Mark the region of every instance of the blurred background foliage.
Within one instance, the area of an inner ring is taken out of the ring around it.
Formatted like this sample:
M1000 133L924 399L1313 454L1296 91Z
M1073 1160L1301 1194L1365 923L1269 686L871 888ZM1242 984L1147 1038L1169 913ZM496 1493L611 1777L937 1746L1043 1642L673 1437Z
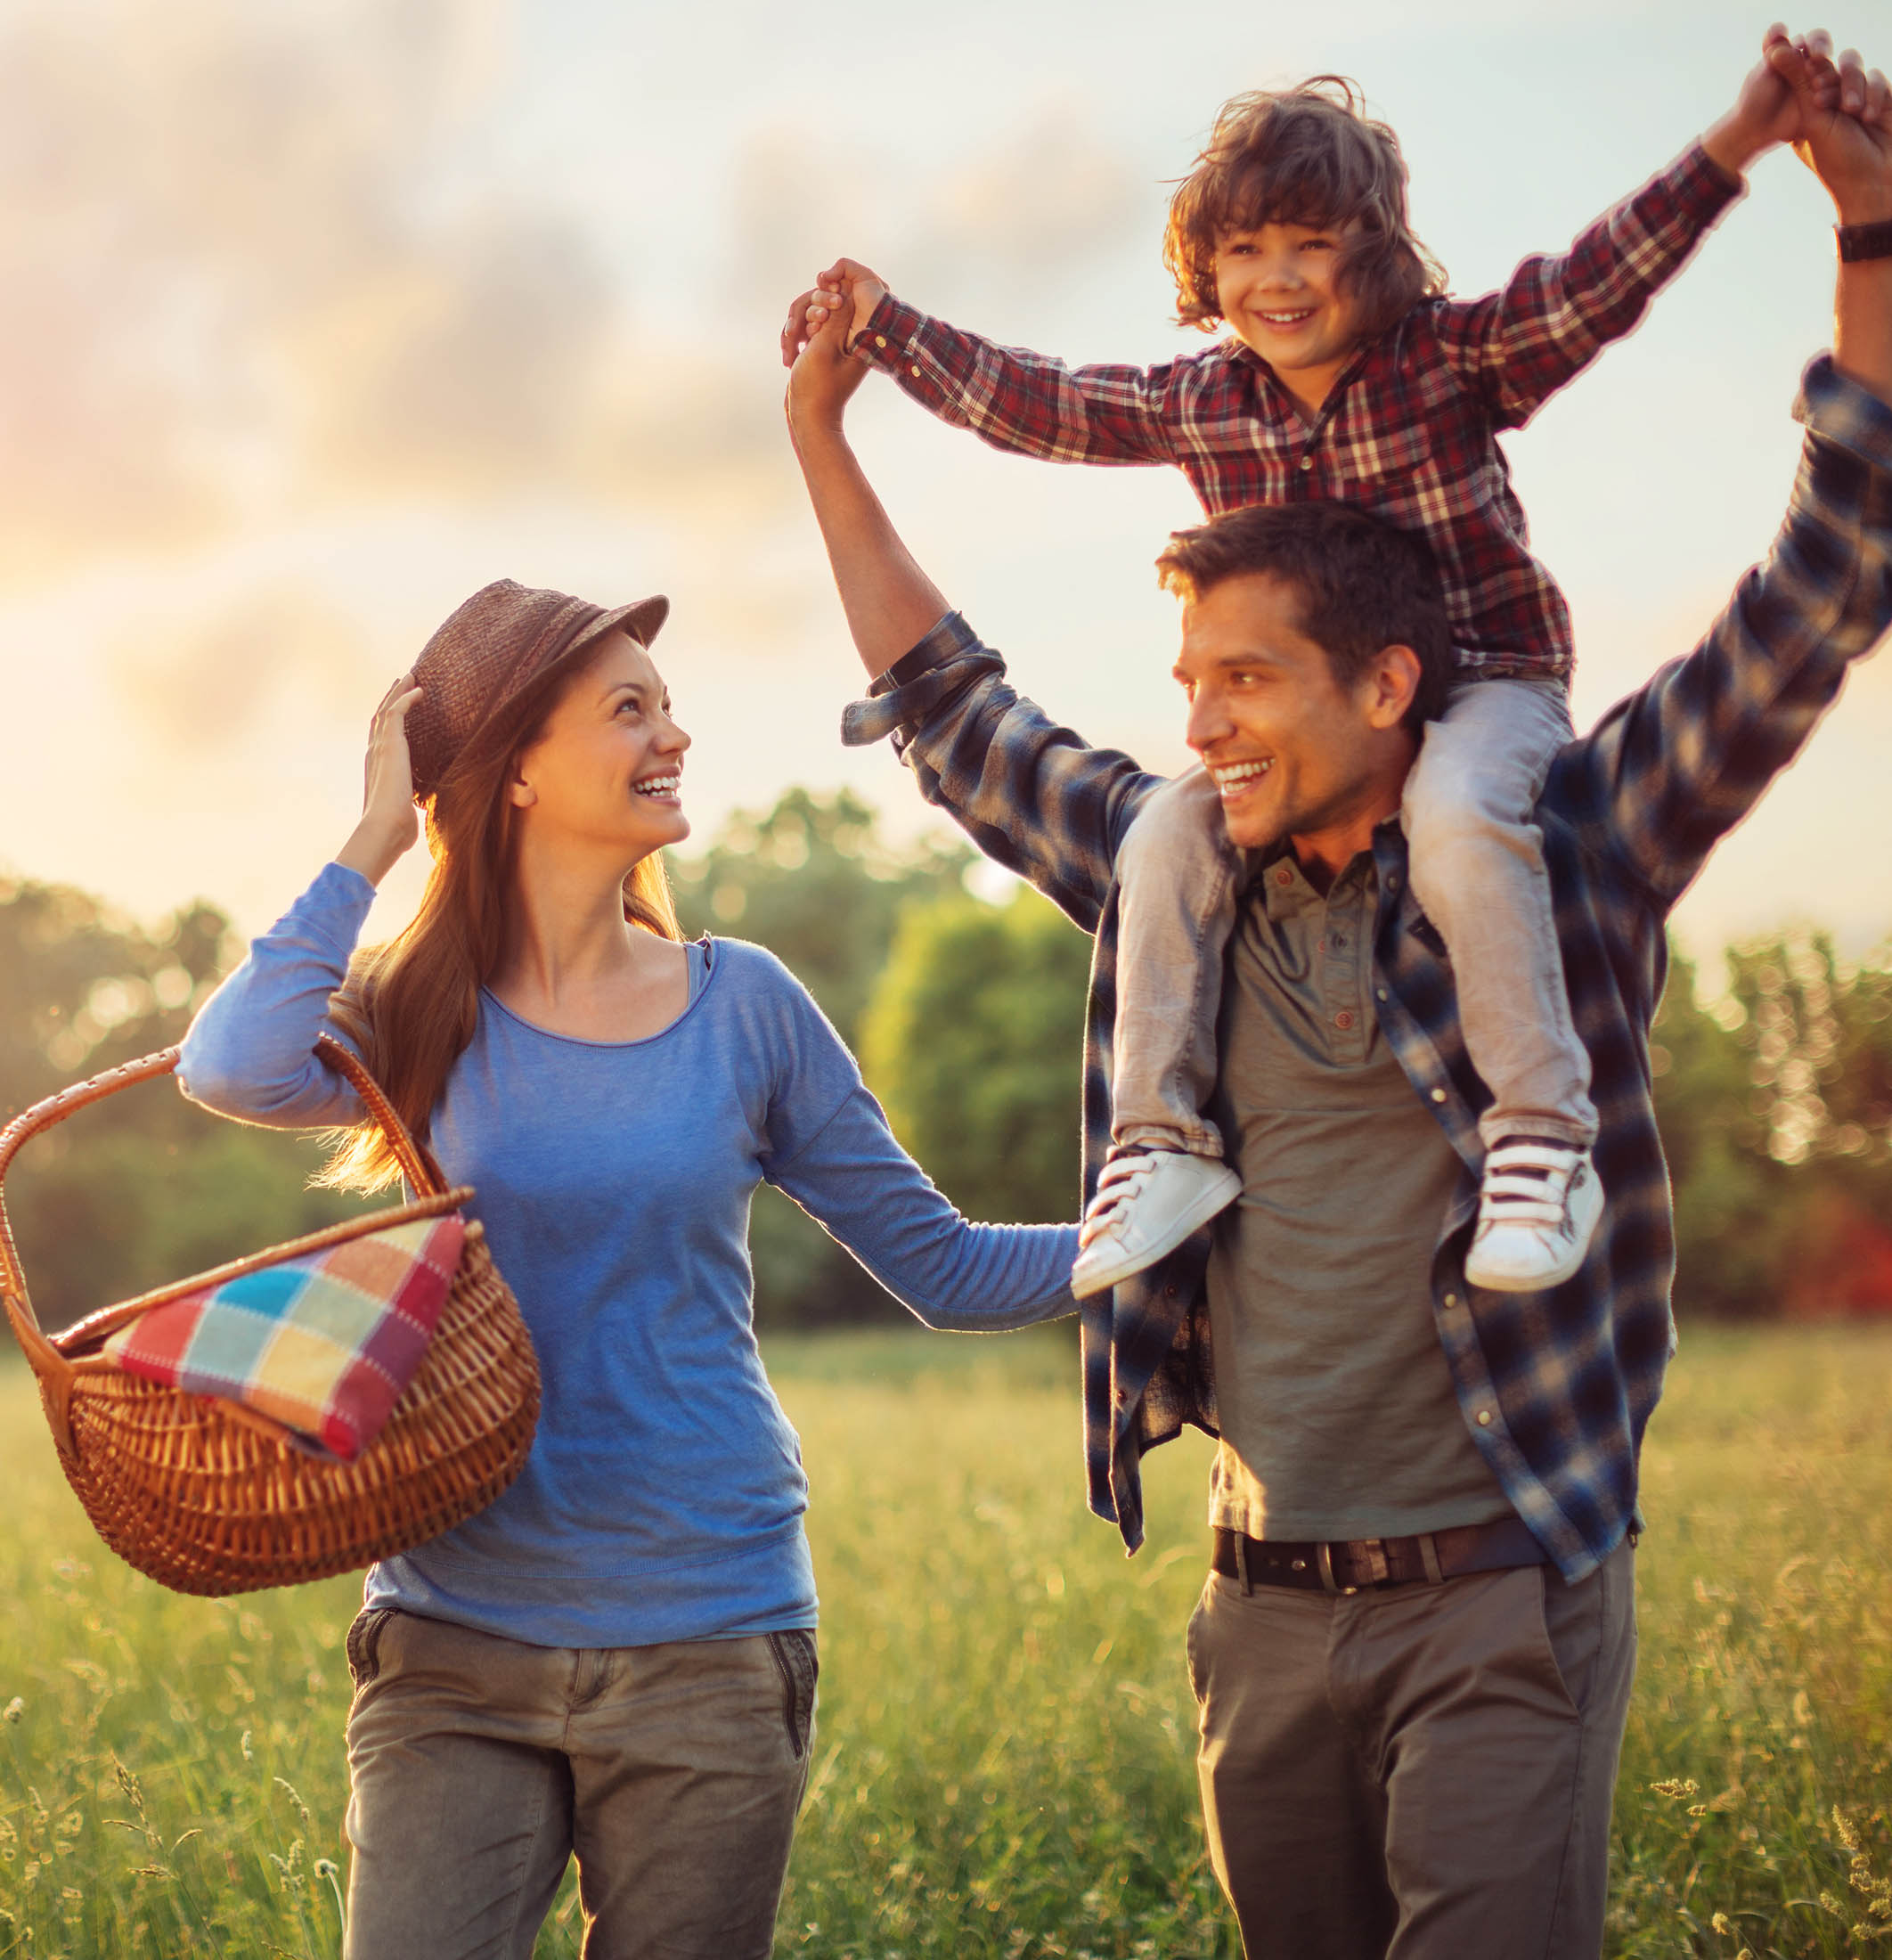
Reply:
M790 790L765 813L736 815L705 851L672 865L685 930L744 936L771 947L803 978L856 1053L902 1139L962 1209L978 1218L1025 1221L1071 1216L1078 1198L1079 1062L1089 942L1028 888L991 904L967 891L968 849L932 839L894 846L858 797ZM1892 1312L1892 958L1842 963L1824 935L1797 930L1731 949L1728 992L1704 1003L1690 963L1676 959L1654 1035L1651 1063L1676 1193L1682 1317L1749 1319ZM5 1180L5 1197L42 1322L54 1327L102 1303L343 1215L354 1201L306 1188L319 1153L309 1140L216 1122L153 1084L111 1098L27 1146ZM0 1112L8 1115L71 1081L176 1041L209 987L242 954L220 912L202 902L148 927L77 891L0 880ZM764 1188L753 1221L759 1318L765 1326L818 1326L886 1317L895 1311L854 1263L787 1201Z

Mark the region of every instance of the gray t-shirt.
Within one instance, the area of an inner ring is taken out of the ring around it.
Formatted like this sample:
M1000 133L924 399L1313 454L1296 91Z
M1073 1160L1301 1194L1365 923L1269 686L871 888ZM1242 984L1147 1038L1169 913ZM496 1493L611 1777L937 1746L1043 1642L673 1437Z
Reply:
M1219 1082L1211 1110L1244 1189L1218 1222L1208 1280L1221 1441L1211 1479L1211 1523L1262 1539L1329 1539L1395 1536L1492 1521L1511 1509L1463 1417L1434 1321L1429 1275L1442 1221L1459 1177L1459 1162L1439 1123L1415 1094L1377 1025L1371 956L1378 883L1370 853L1360 854L1322 898L1287 854L1266 863L1244 894L1227 958L1219 1039Z

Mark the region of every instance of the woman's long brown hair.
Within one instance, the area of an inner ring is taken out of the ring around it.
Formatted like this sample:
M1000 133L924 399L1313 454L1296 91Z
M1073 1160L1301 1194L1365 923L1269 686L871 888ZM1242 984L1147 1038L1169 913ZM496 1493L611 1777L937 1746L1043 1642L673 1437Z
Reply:
M516 757L536 739L563 688L599 650L594 642L558 661L471 742L426 805L426 832L432 864L416 917L394 940L357 952L329 1009L335 1028L358 1052L412 1134L425 1141L451 1068L474 1037L482 989L495 971L503 949L506 899L512 857L513 806L506 791ZM372 1192L397 1180L400 1170L381 1131L371 1122L330 1132L333 1153L316 1180L324 1185ZM660 853L640 861L624 881L624 902L626 919L667 939L681 937Z

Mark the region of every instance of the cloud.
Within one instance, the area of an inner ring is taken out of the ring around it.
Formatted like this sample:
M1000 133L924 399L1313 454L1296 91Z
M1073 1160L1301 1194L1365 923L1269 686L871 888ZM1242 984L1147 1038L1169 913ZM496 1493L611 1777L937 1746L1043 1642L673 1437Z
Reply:
M1056 290L1076 270L1107 257L1136 240L1148 204L1125 149L1076 104L1060 100L1040 103L1014 127L962 156L917 170L909 158L859 145L798 122L754 131L739 153L733 180L730 289L738 305L779 316L819 269L844 254L872 265L901 291L943 293L942 306L999 283L1033 298Z
M326 723L362 718L392 663L372 646L360 624L306 578L285 576L257 581L210 609L143 619L135 632L122 632L105 651L105 671L115 701L145 747L201 764L240 746L279 708L290 705L302 716Z
M713 355L634 334L620 289L584 223L547 200L493 192L483 158L506 20L493 9L441 0L345 0L334 6L236 0L77 0L16 15L0 33L0 577L43 581L65 561L110 550L200 547L221 534L374 500L469 502L566 493L663 512L726 469L736 494L782 501L773 378L732 388Z
M1048 287L1081 265L1111 254L1135 239L1148 200L1125 151L1072 102L1049 102L998 143L985 146L935 184L929 215L930 249L942 255L972 255L999 265L1010 278Z

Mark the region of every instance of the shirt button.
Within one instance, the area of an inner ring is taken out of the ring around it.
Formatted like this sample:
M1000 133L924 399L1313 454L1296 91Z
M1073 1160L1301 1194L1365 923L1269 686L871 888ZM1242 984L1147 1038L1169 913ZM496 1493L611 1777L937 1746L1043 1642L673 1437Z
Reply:
M1303 472L1311 470L1314 466L1314 458L1310 455L1304 455L1301 460L1299 466Z
M1276 880L1278 886L1285 886L1291 883L1293 874L1287 867L1283 867L1276 872Z
M885 349L887 346L887 341L885 336L876 335L875 339L875 344L877 348Z
M1476 1420L1480 1427L1489 1427L1493 1419L1492 1411L1488 1409L1478 1410Z
M1399 873L1390 873L1386 881L1389 891L1395 891L1399 888Z
M1354 1016L1350 1010L1342 1010L1333 1017L1334 1026L1342 1031L1350 1030L1354 1024Z
M1447 1091L1441 1088L1435 1088L1431 1092L1431 1099L1436 1104L1443 1104L1447 1099Z
M922 378L922 369L917 364L912 364L909 369L909 372L912 378L917 380Z
M1458 1296L1456 1292L1448 1291L1443 1296L1443 1304L1448 1308L1456 1308L1459 1303Z
M1382 987L1375 988L1375 998L1382 1002L1385 1002L1389 998L1387 990Z

